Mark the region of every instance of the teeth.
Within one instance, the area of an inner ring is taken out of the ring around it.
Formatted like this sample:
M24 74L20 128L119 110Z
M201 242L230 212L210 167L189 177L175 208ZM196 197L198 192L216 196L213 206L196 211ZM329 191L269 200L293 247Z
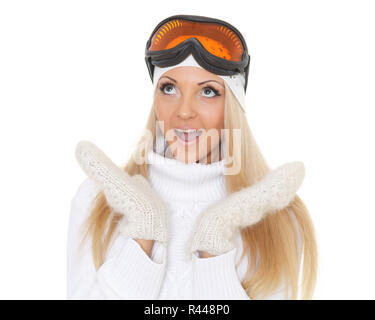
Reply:
M188 140L190 140L194 139L202 133L202 130L193 129L185 130L180 129L176 128L175 129L175 130L178 136L180 136L184 141L185 139L185 135L187 132L188 136Z
M186 133L194 133L198 130L196 129L190 129L184 130L176 128L175 129L176 131Z

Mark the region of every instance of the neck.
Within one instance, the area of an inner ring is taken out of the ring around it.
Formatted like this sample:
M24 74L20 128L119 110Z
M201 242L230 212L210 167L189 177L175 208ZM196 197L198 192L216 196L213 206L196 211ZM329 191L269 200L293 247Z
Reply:
M185 163L172 158L168 158L152 150L147 154L148 171L149 179L152 186L159 194L163 198L169 200L192 201L212 201L221 199L226 195L224 169L224 160L220 160L209 164L197 163Z

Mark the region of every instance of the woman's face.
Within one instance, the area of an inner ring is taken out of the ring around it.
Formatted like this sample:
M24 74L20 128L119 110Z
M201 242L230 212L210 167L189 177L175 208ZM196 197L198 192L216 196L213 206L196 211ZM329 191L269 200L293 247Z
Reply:
M172 69L164 73L160 78L157 85L154 98L156 115L157 121L164 121L164 136L173 154L174 158L185 163L192 162L196 162L207 157L207 162L220 160L220 152L219 143L221 139L221 131L224 127L224 104L225 92L224 81L218 76L204 69L190 66L185 66ZM186 132L190 129L191 133Z

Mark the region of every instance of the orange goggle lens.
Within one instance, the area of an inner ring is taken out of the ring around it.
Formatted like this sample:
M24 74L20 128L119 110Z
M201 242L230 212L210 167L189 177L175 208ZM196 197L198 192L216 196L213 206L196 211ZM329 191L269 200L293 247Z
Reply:
M217 57L231 61L241 61L244 50L242 43L238 36L231 30L225 26L214 23L193 22L179 19L175 19L167 22L157 30L151 39L149 50L154 51L166 50L174 47L186 40L193 37L199 41L206 50Z

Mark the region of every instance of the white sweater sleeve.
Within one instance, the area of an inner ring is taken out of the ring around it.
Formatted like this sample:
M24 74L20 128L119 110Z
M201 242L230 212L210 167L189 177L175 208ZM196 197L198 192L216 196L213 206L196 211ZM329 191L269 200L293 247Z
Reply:
M199 258L196 252L192 254L193 268L193 300L249 300L249 298L242 286L235 267L235 259L237 248L235 248L224 254L208 258Z
M251 300L243 288L241 284L245 277L248 263L247 256L241 261L236 269L236 261L238 264L242 251L242 240L239 232L236 238L237 247L224 254L208 258L199 258L197 252L192 254L193 268L193 299L198 300ZM285 284L282 282L280 286L271 294L263 300L285 300ZM301 255L302 241L299 228L297 228L299 237L299 262L303 256ZM288 294L291 294L291 288L288 288Z
M162 245L155 243L150 259L137 242L118 233L114 236L114 240L108 250L105 262L98 270L95 269L91 249L91 236L86 240L80 249L80 243L84 233L83 224L93 208L94 197L100 190L95 182L88 177L80 186L71 203L71 210L69 222L67 253L67 299L157 299L164 277L166 266L166 251Z

